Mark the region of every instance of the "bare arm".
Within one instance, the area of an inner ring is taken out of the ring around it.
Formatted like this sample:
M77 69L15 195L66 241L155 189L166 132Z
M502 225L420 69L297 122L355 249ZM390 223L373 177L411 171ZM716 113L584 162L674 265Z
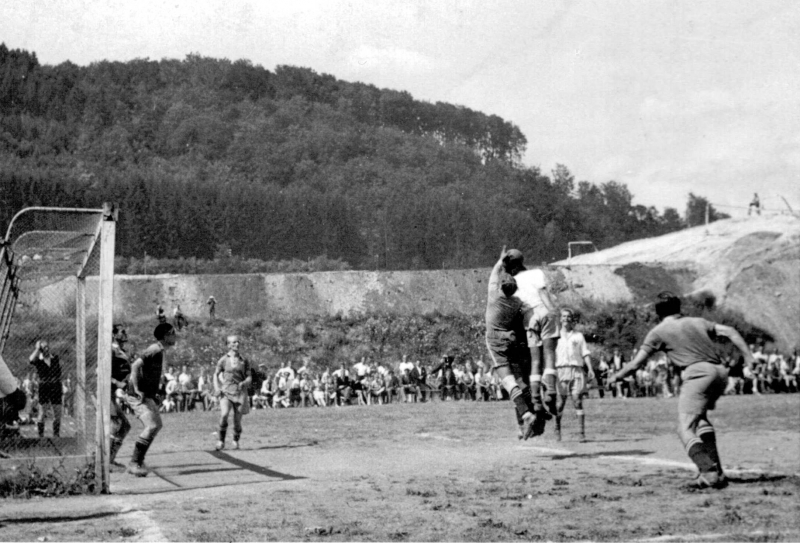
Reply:
M621 380L638 369L645 364L650 355L644 349L639 349L635 357L620 370L608 378L607 384L611 385L615 383L616 381Z
M31 363L35 362L38 358L41 351L40 341L37 341L35 345L34 351L32 353L29 358L29 363Z
M556 313L557 311L556 305L547 288L544 287L539 290L539 292L541 299L549 313Z
M143 398L143 395L139 388L139 382L141 377L141 373L143 364L143 360L138 357L131 367L131 373L129 379L134 394L140 398Z
M727 337L739 350L743 354L745 363L749 369L752 369L755 363L753 356L741 335L733 328L727 325L715 324L715 333L719 336Z
M595 375L592 364L591 363L591 359L590 355L585 355L583 358L586 368L587 374L589 381L591 381L595 379Z

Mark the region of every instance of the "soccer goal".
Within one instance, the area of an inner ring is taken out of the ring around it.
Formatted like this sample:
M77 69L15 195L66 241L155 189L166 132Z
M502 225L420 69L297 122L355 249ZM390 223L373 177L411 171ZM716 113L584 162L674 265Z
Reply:
M61 470L64 477L95 463L95 492L108 492L111 383L110 374L116 211L110 203L100 209L81 209L34 207L24 209L13 217L0 247L0 370L0 401L17 389L25 393L26 405L14 420L3 420L0 436L0 478L18 469L35 466L52 474ZM44 357L36 346L48 343L49 355ZM60 366L61 395L56 394L58 376ZM87 297L87 278L90 282Z

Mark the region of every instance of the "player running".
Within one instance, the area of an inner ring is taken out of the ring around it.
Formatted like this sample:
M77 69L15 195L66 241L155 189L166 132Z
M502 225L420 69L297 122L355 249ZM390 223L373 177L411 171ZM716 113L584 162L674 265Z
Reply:
M682 384L679 395L679 434L688 455L698 468L699 474L693 485L698 488L724 488L727 484L717 449L715 431L707 417L707 412L714 409L716 401L725 391L728 373L715 342L720 337L726 337L740 350L748 367L753 367L754 359L743 338L735 329L700 318L685 317L680 314L682 301L669 291L658 295L655 310L661 322L648 333L641 347L633 359L609 379L610 385L636 371L654 352L663 351L675 365L682 368Z
M213 380L217 394L220 398L220 418L216 450L224 450L229 417L232 410L234 427L233 444L233 449L239 449L239 443L242 431L242 415L249 413L249 403L248 390L252 380L249 362L239 354L240 341L237 335L229 335L227 339L228 352L218 361Z
M543 434L546 420L542 410L535 411L531 398L531 392L526 381L530 368L530 353L526 343L521 311L522 302L514 296L518 286L513 275L522 270L522 253L515 249L506 251L504 246L500 258L491 271L488 287L487 307L485 316L487 349L493 362L493 369L515 406L521 440Z
M523 257L520 252L517 258L515 254L511 264L519 271L513 275L518 287L514 296L522 302L523 320L531 362L529 382L534 405L537 410L542 408L542 396L545 395L544 406L550 415L555 415L557 410L556 401L557 391L555 361L556 357L555 353L559 335L558 314L555 303L547 288L547 280L543 271L537 268L526 269L523 263ZM540 389L543 382L544 390Z
M563 308L560 312L561 336L556 349L556 367L558 383L558 398L555 433L556 441L561 441L561 419L568 397L571 397L579 423L580 441L585 443L585 415L583 409L582 400L586 390L587 376L590 383L594 378L594 372L591 364L590 353L583 334L575 329L576 316L573 310L569 308Z
M135 443L132 457L127 469L128 473L140 477L144 477L149 473L144 464L146 454L156 436L163 426L156 401L156 396L158 392L162 373L165 352L176 343L176 334L172 325L168 323L161 323L156 326L154 333L156 343L150 345L132 364L128 384L128 393L125 400L144 425L144 429Z

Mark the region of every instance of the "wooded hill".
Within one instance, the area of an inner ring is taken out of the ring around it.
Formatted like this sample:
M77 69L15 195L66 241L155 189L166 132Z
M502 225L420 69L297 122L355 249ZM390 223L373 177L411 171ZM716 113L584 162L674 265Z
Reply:
M338 259L353 268L410 269L488 266L504 244L521 248L533 263L564 258L567 241L589 239L601 248L682 228L685 222L674 208L660 214L655 208L637 205L624 183L576 181L565 165L548 174L519 162L528 142L517 126L498 117L451 104L415 100L409 93L349 82L305 68L279 65L273 72L244 60L234 62L191 55L182 60L100 62L81 67L67 61L56 66L40 65L34 53L0 46L0 226L4 231L14 213L29 205L97 207L106 200L120 205L117 252L120 256L212 259L222 251L244 260ZM687 217L700 199L691 194Z

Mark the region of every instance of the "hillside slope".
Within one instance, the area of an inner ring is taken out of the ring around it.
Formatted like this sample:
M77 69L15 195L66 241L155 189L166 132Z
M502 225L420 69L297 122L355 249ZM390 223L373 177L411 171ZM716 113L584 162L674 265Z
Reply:
M658 237L624 243L609 249L554 263L563 275L567 285L578 285L573 290L577 296L609 300L629 298L646 298L663 289L677 290L683 295L703 290L714 294L718 305L739 311L749 322L772 333L780 349L787 350L800 346L800 217L787 214L722 220L703 226L683 230Z

